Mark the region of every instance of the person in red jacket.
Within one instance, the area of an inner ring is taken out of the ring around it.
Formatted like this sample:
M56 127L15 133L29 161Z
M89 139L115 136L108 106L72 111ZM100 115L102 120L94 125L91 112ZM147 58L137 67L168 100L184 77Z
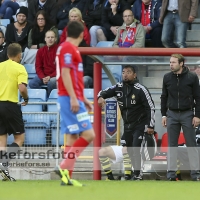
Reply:
M72 21L81 21L83 23L84 27L83 40L80 44L79 46L89 46L90 44L90 35L88 29L85 24L83 20L82 19L82 15L79 9L77 8L72 8L69 12L69 20ZM63 31L60 37L60 44L64 42L66 40L67 36L67 25L63 30Z
M56 65L55 61L56 53L58 45L56 43L57 39L55 34L54 31L50 30L48 31L47 31L45 35L45 39L46 45L38 50L36 56L36 60L35 64L36 72L37 75L29 82L29 87L33 89L40 89L43 85L47 85L47 88L48 96L52 90L55 89L56 89Z

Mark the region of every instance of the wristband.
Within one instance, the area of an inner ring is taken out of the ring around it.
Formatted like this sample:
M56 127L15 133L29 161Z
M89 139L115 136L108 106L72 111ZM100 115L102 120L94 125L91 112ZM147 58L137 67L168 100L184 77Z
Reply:
M24 102L28 102L29 100L28 96L27 98L24 98Z

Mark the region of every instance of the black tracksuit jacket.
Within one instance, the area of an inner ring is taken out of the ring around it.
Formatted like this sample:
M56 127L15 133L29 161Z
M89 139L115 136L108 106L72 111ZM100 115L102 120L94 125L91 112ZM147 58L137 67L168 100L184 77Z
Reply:
M120 108L122 117L124 122L125 132L129 130L126 129L136 129L133 127L140 127L144 129L144 125L148 125L149 128L154 128L155 122L155 108L154 103L148 90L145 86L141 85L137 80L130 84L126 84L122 82L118 83L115 85L99 92L98 97L98 98L101 97L105 99L113 97L116 97L117 100Z
M194 72L190 72L188 68L184 66L181 74L175 74L172 72L170 72L164 75L163 82L162 92L161 97L161 110L162 116L167 116L166 112L167 112L168 109L175 111L180 111L193 110L195 107L195 116L199 118L200 118L200 91L199 80L197 76Z

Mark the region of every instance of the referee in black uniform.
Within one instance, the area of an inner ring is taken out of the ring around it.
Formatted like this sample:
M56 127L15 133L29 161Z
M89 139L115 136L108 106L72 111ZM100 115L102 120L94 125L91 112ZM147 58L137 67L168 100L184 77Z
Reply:
M20 64L21 59L22 55L22 50L20 45L16 43L13 43L8 46L7 53L9 60L0 63L0 173L4 180L15 181L9 174L8 167L9 160L15 157L14 156L22 145L24 141L24 125L22 117L22 113L20 107L18 104L18 90L25 101L20 105L24 106L28 104L27 83L28 75L23 65ZM7 139L7 135L14 134L14 142L11 144L6 153Z

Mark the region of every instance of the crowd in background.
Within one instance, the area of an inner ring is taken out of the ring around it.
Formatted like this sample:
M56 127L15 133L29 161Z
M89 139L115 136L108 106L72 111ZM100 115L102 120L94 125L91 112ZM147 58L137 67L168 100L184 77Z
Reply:
M135 48L150 47L169 47L186 48L186 35L189 26L197 16L199 0L190 1L186 0L96 0L0 0L0 19L10 19L10 23L5 27L1 26L0 35L0 62L7 60L6 47L11 43L16 42L21 45L24 55L22 64L27 63L36 63L36 72L38 76L38 67L45 69L51 67L55 68L55 61L53 64L43 63L44 66L37 66L37 57L38 49L43 48L47 45L45 37L47 31L52 30L55 34L56 42L57 46L65 40L67 36L67 25L69 21L76 20L81 21L84 25L84 38L80 46L83 47L95 47L99 41L114 41L113 47ZM84 72L84 81L85 87L93 87L92 79L93 77L93 60L87 56L83 56ZM48 52L44 55L48 59L49 56L56 58L56 50L53 54ZM43 77L39 76L41 80L50 75L43 72ZM30 87L35 88L31 83ZM53 71L51 70L43 70L46 71Z

